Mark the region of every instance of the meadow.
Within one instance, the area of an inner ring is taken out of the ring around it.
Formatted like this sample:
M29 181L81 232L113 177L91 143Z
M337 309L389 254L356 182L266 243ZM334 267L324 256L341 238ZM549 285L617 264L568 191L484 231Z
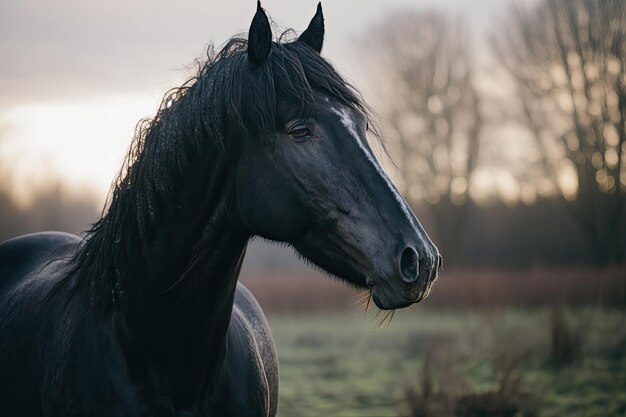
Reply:
M626 312L620 308L542 308L444 309L418 305L407 310L397 311L390 323L381 325L373 310L363 317L356 307L349 312L292 314L270 314L268 318L278 350L280 369L279 417L331 416L335 417L448 416L626 416Z

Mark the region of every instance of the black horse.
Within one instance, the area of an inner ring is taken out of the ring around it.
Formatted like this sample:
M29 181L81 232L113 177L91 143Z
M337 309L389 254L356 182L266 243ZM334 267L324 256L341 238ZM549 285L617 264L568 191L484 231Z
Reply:
M0 416L275 416L278 390L277 360L268 325L255 299L237 280L248 240L255 235L289 244L307 260L358 287L369 288L375 304L382 309L396 309L419 301L429 293L441 261L437 250L381 168L366 140L369 112L358 95L319 54L323 44L324 24L320 6L306 31L296 40L286 43L274 42L266 15L259 4L246 39L231 39L219 53L212 54L193 79L166 96L156 118L140 123L125 164L112 191L106 212L82 240L64 233L40 233L15 238L0 245Z

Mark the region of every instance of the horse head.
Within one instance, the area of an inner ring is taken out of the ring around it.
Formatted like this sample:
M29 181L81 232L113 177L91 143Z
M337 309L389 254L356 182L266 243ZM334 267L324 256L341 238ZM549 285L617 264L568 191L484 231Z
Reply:
M428 294L441 266L441 256L408 205L385 173L366 139L370 117L367 107L359 96L320 54L324 37L324 21L320 5L307 29L294 41L287 43L273 42L270 25L263 9L259 6L250 27L247 50L247 69L250 77L259 84L251 89L270 92L249 101L257 103L268 95L274 95L272 128L249 133L243 142L243 148L236 167L235 192L238 218L250 233L272 240L288 243L306 259L324 270L357 286L370 289L374 301L380 309L401 308L420 301Z

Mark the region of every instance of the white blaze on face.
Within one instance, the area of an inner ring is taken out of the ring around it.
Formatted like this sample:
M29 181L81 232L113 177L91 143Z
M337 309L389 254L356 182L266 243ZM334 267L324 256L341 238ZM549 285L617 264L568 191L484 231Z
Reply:
M331 111L338 115L342 124L343 124L356 141L361 150L372 164L378 173L384 180L400 207L405 216L417 234L422 238L411 211L407 206L405 201L399 194L383 170L382 167L377 159L364 143L364 139L361 138L356 129L356 123L345 108L336 109L338 108L330 107Z

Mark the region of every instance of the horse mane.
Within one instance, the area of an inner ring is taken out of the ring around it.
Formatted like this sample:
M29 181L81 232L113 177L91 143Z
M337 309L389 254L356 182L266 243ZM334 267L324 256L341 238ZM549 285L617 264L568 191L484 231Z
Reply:
M58 285L63 286L70 282L71 294L82 293L88 295L90 303L109 311L123 295L125 281L139 268L150 263L146 253L159 221L175 202L185 178L199 162L209 166L217 153L238 145L229 141L231 137L269 138L276 129L276 106L279 98L300 106L303 113L319 94L345 105L360 109L371 120L369 109L356 90L339 75L329 63L306 45L298 41L281 42L285 35L294 31L286 31L272 46L267 60L258 67L252 67L247 58L247 40L241 37L231 38L217 54L211 44L208 48L206 62L197 61L197 72L179 87L166 92L154 119L142 119L137 125L131 145L121 169L113 184L100 219L87 231L81 246L75 255L71 272ZM238 135L225 134L227 128L239 130Z

